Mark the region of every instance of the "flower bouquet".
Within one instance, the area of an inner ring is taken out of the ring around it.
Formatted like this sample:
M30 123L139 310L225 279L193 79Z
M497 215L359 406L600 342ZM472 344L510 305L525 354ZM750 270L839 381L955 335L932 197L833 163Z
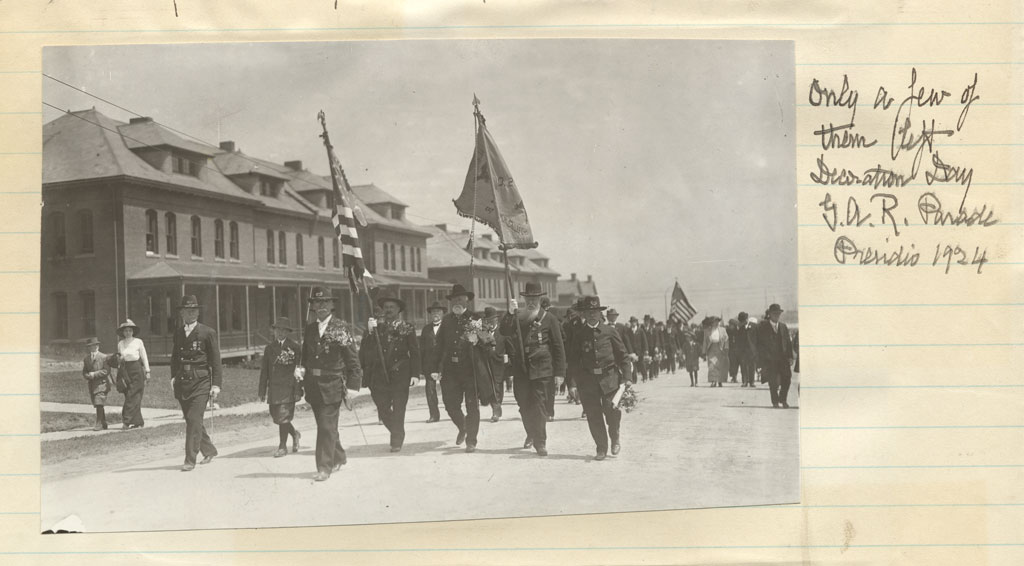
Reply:
M291 365L295 364L296 360L296 354L293 349L289 348L285 348L280 352L275 361L275 364L280 365Z

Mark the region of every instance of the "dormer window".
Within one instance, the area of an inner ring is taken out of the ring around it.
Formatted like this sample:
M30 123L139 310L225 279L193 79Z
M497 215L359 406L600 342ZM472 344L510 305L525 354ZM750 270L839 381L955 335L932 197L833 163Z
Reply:
M180 154L172 154L171 158L172 164L172 173L187 175L195 177L199 176L202 165L198 162L188 158Z
M258 182L258 191L261 196L269 196L271 197L275 195L274 187L274 183L269 179L264 178L260 178Z

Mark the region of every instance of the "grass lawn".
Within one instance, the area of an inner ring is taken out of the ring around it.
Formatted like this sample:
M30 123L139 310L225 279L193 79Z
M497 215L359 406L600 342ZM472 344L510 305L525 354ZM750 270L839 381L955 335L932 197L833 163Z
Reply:
M41 374L40 391L41 401L48 402L90 404L85 382L79 368L74 370L49 372ZM259 370L232 366L224 366L223 371L222 390L217 402L224 408L258 400ZM181 409L174 397L170 382L170 366L153 366L151 376L143 395L142 406L148 408ZM115 407L123 405L124 397L113 388L108 395L106 405Z
M95 423L95 414L56 412L42 412L41 417L41 432L46 433L50 432L71 430L85 428L91 428ZM119 412L106 411L106 420L109 428L118 428L122 426L121 416Z

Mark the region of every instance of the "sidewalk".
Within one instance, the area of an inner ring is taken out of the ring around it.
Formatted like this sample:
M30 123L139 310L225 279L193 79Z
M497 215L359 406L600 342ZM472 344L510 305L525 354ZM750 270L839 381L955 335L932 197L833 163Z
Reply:
M150 408L142 407L142 413L146 428L150 428L184 422L181 410ZM118 426L100 431L95 431L90 427L84 427L61 431L50 432L41 434L42 441L58 440L123 432L122 427ZM206 418L234 415L246 415L262 413L268 411L266 402L256 401L206 412ZM95 409L92 405L48 402L40 402L40 412L57 412L87 414L95 414ZM370 393L368 389L364 388L357 392L349 391L350 398L355 402L364 397L369 397ZM422 383L413 389L423 389ZM306 404L305 398L297 404Z

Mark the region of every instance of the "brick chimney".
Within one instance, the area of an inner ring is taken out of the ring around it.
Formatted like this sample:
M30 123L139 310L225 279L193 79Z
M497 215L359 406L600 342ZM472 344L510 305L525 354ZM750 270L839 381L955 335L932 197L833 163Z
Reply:
M131 124L148 123L154 120L150 117L131 117L129 123Z
M571 273L571 276L570 281L576 281L577 277L577 274L575 273Z
M292 161L288 161L284 162L284 166L296 171L303 171L303 165L301 160L294 160Z
M231 141L221 141L219 144L220 149L224 150L224 151L232 153L236 151L235 142Z
M443 223L439 224L436 224L435 227L444 232L447 232L447 225Z
M588 283L592 283L592 277L589 273L587 276L587 281Z

